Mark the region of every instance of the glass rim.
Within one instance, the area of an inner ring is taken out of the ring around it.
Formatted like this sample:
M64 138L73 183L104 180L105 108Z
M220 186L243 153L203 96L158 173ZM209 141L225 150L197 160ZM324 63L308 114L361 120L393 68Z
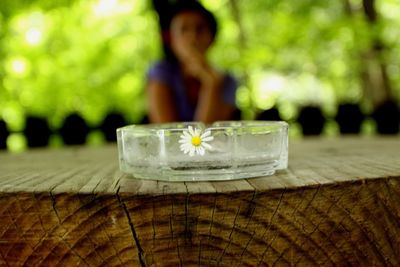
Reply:
M117 128L117 132L128 131L126 132L149 133L153 133L155 134L165 132L179 132L186 131L190 126L204 130L216 131L217 130L235 130L258 129L262 129L266 127L277 126L279 131L279 129L288 128L288 123L284 121L276 121L254 120L245 120L235 121L217 121L213 123L207 124L200 122L179 122L165 123L143 124L133 124Z

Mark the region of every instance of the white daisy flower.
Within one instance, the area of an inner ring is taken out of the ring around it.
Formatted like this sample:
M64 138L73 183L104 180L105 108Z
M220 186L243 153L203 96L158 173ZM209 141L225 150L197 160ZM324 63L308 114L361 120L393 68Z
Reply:
M180 148L185 154L189 154L189 156L194 156L195 154L203 156L204 155L206 150L208 150L212 149L212 146L206 142L212 141L215 137L211 136L211 132L208 130L201 134L201 130L196 128L194 130L192 126L189 126L187 130L184 130L182 135L180 137L179 143L181 143Z

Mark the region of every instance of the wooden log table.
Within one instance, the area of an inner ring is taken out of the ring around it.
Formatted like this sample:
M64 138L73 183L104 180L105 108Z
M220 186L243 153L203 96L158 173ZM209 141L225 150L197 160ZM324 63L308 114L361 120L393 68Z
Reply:
M0 266L169 266L286 266L290 265L309 266L400 266L400 137L372 138L350 137L334 139L306 139L290 143L289 168L272 176L224 182L178 182L172 183L132 179L118 170L116 145L100 147L73 147L61 149L39 149L20 154L0 153Z

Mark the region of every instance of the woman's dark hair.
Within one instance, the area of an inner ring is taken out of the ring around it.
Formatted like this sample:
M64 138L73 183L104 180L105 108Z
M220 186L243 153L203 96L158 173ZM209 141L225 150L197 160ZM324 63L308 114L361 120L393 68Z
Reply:
M215 37L215 36L217 32L217 22L215 16L208 10L197 1L191 0L185 0L187 1L180 0L182 1L178 1L170 6L169 13L167 19L167 27L169 28L172 21L175 16L183 12L187 11L191 11L196 12L202 15L206 20L208 24L213 37Z
M179 14L186 11L191 11L196 12L202 15L206 20L209 26L213 39L214 39L217 33L218 28L216 19L214 15L202 5L198 1L192 0L181 0L174 3L170 4L166 10L164 10L162 14L158 10L160 16L161 30L164 54L166 59L175 61L176 60L175 56L171 50L169 43L169 30L172 20Z

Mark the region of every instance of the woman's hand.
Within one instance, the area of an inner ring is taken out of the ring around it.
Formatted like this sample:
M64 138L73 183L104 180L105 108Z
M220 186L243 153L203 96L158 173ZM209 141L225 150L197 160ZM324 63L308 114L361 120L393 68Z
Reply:
M201 50L194 45L188 44L180 44L177 50L177 56L182 66L184 75L190 76L195 78L200 81L200 83L208 82L214 80L218 74L216 70L214 70L208 62L204 52L200 51Z

